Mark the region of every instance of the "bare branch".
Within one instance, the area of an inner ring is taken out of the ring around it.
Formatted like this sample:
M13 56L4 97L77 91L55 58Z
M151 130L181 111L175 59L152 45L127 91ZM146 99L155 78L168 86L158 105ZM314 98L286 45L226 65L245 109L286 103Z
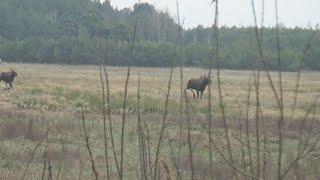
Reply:
M116 167L119 176L120 178L120 171L119 167L116 153L115 148L114 138L113 133L113 128L111 115L111 111L110 94L109 77L108 73L107 72L105 62L103 65L103 69L105 77L106 86L107 94L107 110L109 125L109 129L111 141L112 150L113 152L113 156L115 161Z
M132 43L130 57L129 64L128 66L126 79L124 91L124 96L122 112L122 119L121 138L121 146L120 165L120 179L122 180L123 178L123 163L124 141L124 137L126 121L126 112L127 100L128 86L131 72L131 68L133 59L135 43L136 42L137 26L139 18L139 13L137 13L136 16L136 20L134 26L133 38ZM140 0L139 0L138 4L140 4Z
M192 141L191 136L191 131L190 133L191 129L190 120L189 105L190 103L188 97L187 99L187 95L185 91L184 93L186 105L187 121L188 138L189 155L190 161L191 175L191 179L194 180L196 176L194 168L193 159Z
M23 175L21 179L24 180L30 165L34 158L35 154L36 153L38 149L46 139L48 136L52 127L53 127L54 123L52 123L47 129L45 133L42 137L38 143L35 147L31 154L31 157L27 164L27 165L24 171Z
M316 29L318 28L318 24L310 37L305 45L304 49L303 50L303 55L299 65L298 71L296 79L296 83L294 93L294 101L292 109L291 117L290 118L290 122L293 119L296 109L298 93L300 86L300 84L301 72L304 66L304 64L306 60L311 47L311 43L312 41L315 37L318 31Z
M83 107L81 107L81 111L82 121L84 133L85 137L86 147L88 151L90 157L91 165L92 170L95 176L95 179L98 180L98 178L99 176L95 166L95 162L93 158L93 156L90 145L89 141L89 137L87 133L87 130L85 124L85 120Z
M105 95L105 85L103 77L102 68L101 57L100 52L101 54L101 47L100 42L101 41L97 40L98 57L99 65L99 72L101 84L102 94L103 109L102 110L103 120L103 124L104 142L104 146L105 160L107 168L107 179L110 179L110 172L109 168L108 151L107 141L106 120L106 112Z

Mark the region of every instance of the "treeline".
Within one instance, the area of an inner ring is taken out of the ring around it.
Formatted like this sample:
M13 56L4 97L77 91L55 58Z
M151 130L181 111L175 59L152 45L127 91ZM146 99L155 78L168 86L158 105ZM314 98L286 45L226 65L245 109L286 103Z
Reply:
M176 53L175 46L177 39L177 32L178 26L168 13L156 10L153 6L146 3L136 5L131 9L118 10L112 7L108 1L104 2L85 0L0 0L0 58L5 61L74 64L97 64L97 57L96 40L99 39L102 45L102 55L109 65L127 65L132 37L133 26L136 14L140 15L138 29L137 46L135 50L134 66L169 66ZM220 58L222 67L232 69L250 69L256 65L257 51L253 28L221 27L220 32ZM210 60L212 32L210 28L198 27L183 31L183 58L186 66L206 67ZM293 70L297 68L303 55L303 48L314 31L298 28L290 29L280 28L283 65L286 70ZM263 47L265 48L269 66L272 70L276 68L275 30L267 27L264 31ZM320 70L320 47L319 34L312 41L309 55L305 64L305 69Z

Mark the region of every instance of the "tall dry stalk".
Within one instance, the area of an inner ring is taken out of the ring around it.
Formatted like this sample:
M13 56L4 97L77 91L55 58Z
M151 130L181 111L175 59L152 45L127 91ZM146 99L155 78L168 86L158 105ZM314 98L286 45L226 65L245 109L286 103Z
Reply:
M307 60L308 52L310 51L311 45L312 40L314 39L317 33L318 25L316 25L315 29L311 36L310 37L307 41L304 47L303 52L302 58L299 64L298 71L296 79L296 81L294 93L294 97L292 111L290 118L290 121L292 121L295 114L297 102L299 87L300 89L301 72L304 66L305 61Z
M252 175L254 174L253 169L253 162L252 157L251 146L249 130L249 116L250 106L251 90L252 92L251 81L252 76L251 73L249 78L248 85L248 93L246 103L246 109L245 126L246 140L248 149L249 161L250 171Z
M257 95L256 102L257 100L256 105L258 106L258 110L255 111L260 111L257 113L260 113L260 118L262 126L263 136L263 145L264 149L263 158L263 169L262 167L263 175L263 179L266 179L266 168L267 162L266 158L267 144L267 136L265 120L263 119L261 107L260 102L260 96L259 98L260 93L258 92L255 94ZM262 0L261 20L260 35L261 47L263 43L263 41L264 26L265 10L265 0ZM261 74L260 65L258 69L257 87L259 87L256 89L260 91L259 85L260 87L260 72Z
M181 154L183 137L183 103L182 99L183 85L183 68L182 49L182 27L180 19L180 13L178 1L176 1L176 6L178 22L178 30L177 28L178 34L178 52L176 52L174 59L177 57L178 57L178 61L180 65L180 102L179 121L179 142L178 153L178 157L176 158L172 141L169 141L169 144L171 152L173 164L176 171L178 177L177 178L181 180L182 179L180 171L181 158Z
M254 74L254 81L256 97L256 106L255 119L256 125L255 123L256 133L256 157L257 173L257 177L260 177L260 87L259 89L260 83L260 70L258 70L257 75L255 71Z
M268 177L266 177L267 173L267 149L268 139L266 125L265 118L263 117L261 105L259 109L259 110L262 127L263 139L263 166L262 168L263 178L264 180Z
M262 0L262 5L261 18L261 22L260 33L260 37L261 45L263 43L263 39L264 27L264 20L265 16L264 18L265 14L265 0Z
M256 144L257 170L257 177L260 177L260 124L262 124L262 128L264 133L265 131L265 124L260 123L261 118L261 114L260 95L260 76L261 72L260 67L258 62L258 67L257 72L258 73L254 72L254 81L256 96L256 109L255 113L256 129ZM260 33L260 42L262 48L263 40L264 24L265 2L266 1L262 0L261 20ZM263 163L263 176L265 176L265 163ZM266 148L266 138L264 135L264 141L263 139L264 147ZM266 155L264 152L263 157L263 162L266 162ZM266 150L266 149L263 150L267 151Z
M313 112L313 119L315 114L316 103L313 103L310 107L305 114L305 115L301 123L300 128L298 145L297 152L297 156L299 156L299 154L302 150L303 152L303 146L302 148L303 140L303 134L307 126L307 119L310 113ZM308 133L308 134L312 134L310 133L312 132ZM310 130L311 132L311 129Z
M136 39L137 30L137 26L139 18L139 13L137 13L136 16L136 20L134 26L133 38L132 43L130 55L130 59L129 59L127 72L125 85L124 90L124 96L122 112L122 124L121 133L121 137L120 162L120 179L122 180L123 178L123 164L124 156L123 158L124 146L124 137L126 121L126 115L127 99L128 87L131 71L132 62L134 57L134 50ZM140 4L140 0L139 0L138 4Z
M63 141L61 150L59 158L58 169L57 173L56 178L58 180L60 176L62 163L62 158L65 151L66 136L65 136Z
M154 180L156 180L157 176L157 171L159 158L163 136L166 125L167 116L168 112L168 106L171 89L172 83L173 72L174 64L174 60L173 58L170 71L170 75L167 87L167 92L165 102L165 108L162 120L162 124L159 139L157 145L155 160L154 167L154 177L153 175Z
M212 136L212 93L211 91L212 87L210 82L208 85L208 120L209 134L208 132L209 139L208 143L209 155L209 161L210 175L210 179L213 180L214 177L212 169L213 169L213 158L212 145L210 139ZM211 53L211 58L209 64L209 73L208 75L211 79L212 75L212 71L214 58L214 49L213 47ZM213 27L212 26L214 32L213 33L215 37L216 31L216 25L214 24ZM213 22L216 23L216 20ZM217 16L214 17L217 18Z
M179 143L178 162L178 171L180 167L182 143L183 137L182 138L183 132L183 116L182 118L183 112L183 68L182 49L182 27L180 19L180 15L179 4L177 0L176 1L176 6L178 22L178 30L179 44L179 48L178 57L180 64L180 114L179 118L180 122L179 131Z
M48 180L52 180L53 179L52 166L53 168L52 161L52 160L50 156L49 152L47 152L47 165L48 163L47 167L48 175L47 173L47 178Z
M138 76L138 88L137 92L138 106L137 104L138 114L137 119L138 119L137 123L138 139L138 145L139 155L140 171L141 175L140 179L145 179L144 172L144 165L142 145L142 133L141 122L140 105L140 87L141 83L140 74Z
M82 123L85 137L86 147L89 154L91 164L91 168L94 174L96 180L100 179L99 178L98 172L97 172L94 159L93 156L93 155L90 145L89 141L89 137L87 131L85 123L85 119L83 107L81 107L81 111Z
M282 80L280 52L280 40L279 33L278 20L278 16L277 1L276 4L276 12L277 28L276 26L277 32L277 53L278 57L279 75L279 90L280 96L278 93L275 87L274 83L272 79L269 71L266 64L264 52L262 46L263 35L264 5L264 1L263 0L262 19L261 31L259 35L259 32L257 23L257 19L254 0L251 0L251 3L254 20L255 26L255 34L257 42L258 47L259 55L260 56L259 61L262 66L263 70L265 71L270 85L273 93L277 102L278 107L280 111L280 117L278 123L278 130L279 141L278 145L279 149L278 160L277 167L278 165L278 177L279 179L279 174L281 171L282 148L282 137L283 115L283 105L282 84ZM256 88L256 119L259 115L261 110L259 103L259 90L260 89ZM259 155L257 155L257 161L259 166L257 170L258 177L260 177L260 159L258 159ZM257 153L259 152L260 148L258 148L259 140L258 135L258 131L256 132L257 136ZM266 137L264 137L264 146L266 149ZM259 129L258 123L256 123L256 128L258 127ZM264 165L266 161L265 158L265 154L264 157ZM258 120L255 121L258 122ZM265 176L265 171L264 174Z
M44 180L45 176L45 173L47 169L48 159L48 136L46 136L45 141L45 148L43 154L43 167L41 179ZM47 122L47 130L49 127L49 122Z
M235 101L236 105L237 104L239 111L240 112L236 114L239 114L238 121L238 130L237 137L239 138L240 142L241 159L242 168L245 169L246 169L246 163L247 165L245 154L245 150L244 146L245 146L243 139L243 121L244 119L243 114L243 110L241 106L242 105L238 103L237 98Z
M163 117L162 121L162 125L159 138L157 145L155 161L154 168L155 166L154 173L154 180L156 180L157 176L157 172L159 157L164 131L166 126L166 122L168 111L168 106L171 89L173 73L174 63L175 57L174 59L173 57L170 71L170 75L168 84L167 93L165 101L165 108ZM183 63L181 55L182 47L182 40L181 33L182 29L180 21L179 8L178 2L176 0L177 8L178 19L179 43L179 51L177 57L179 57L180 67L180 79L181 83L180 84L180 89L182 93L183 91L182 89L183 85ZM179 133L179 137L180 141L179 144L178 161L175 166L178 174L181 179L180 172L180 162L182 143L182 107L182 102L183 94L181 94L180 105L180 114Z
M194 180L196 177L194 166L193 157L192 140L191 137L191 127L190 120L189 105L190 103L188 97L187 99L187 95L185 91L184 94L186 105L187 122L187 129L188 139L187 137L189 152L190 165L191 173L191 179Z
M261 31L259 35L259 31L257 23L257 19L254 0L251 0L251 4L254 20L255 30L255 34L258 47L259 55L260 56L259 61L262 66L263 70L265 71L270 85L273 93L277 102L278 107L280 111L280 117L278 122L278 126L279 132L278 131L279 139L279 151L281 148L281 152L278 155L278 175L281 170L282 147L282 134L283 112L283 108L282 87L282 81L281 66L279 66L279 81L280 97L275 87L275 85L272 79L269 71L267 67L264 52L262 46L262 34L263 26L261 27ZM278 36L277 40L278 38L279 43L277 43L278 49L278 65L281 65L280 58L280 40ZM256 99L256 119L258 115L259 117L260 111L258 106L259 99ZM258 178L260 175L260 158L259 160L257 156L257 161L259 161L259 166L257 170ZM256 97L259 98L258 93L259 92L257 88L256 89ZM258 147L259 142L258 141L258 130L257 132L257 146ZM260 149L261 148L257 148L257 149L257 153ZM278 11L276 9L276 17L277 15ZM277 30L278 28L278 20L277 22ZM263 9L263 14L264 12L264 7ZM256 127L258 126L257 124Z
M47 169L47 140L46 142L45 149L43 153L43 166L41 180L44 180L45 176L45 173Z
M52 162L49 156L48 159L48 174L47 179L49 180L53 180L52 166Z
M280 100L279 95L275 87L275 85L272 78L267 66L267 65L264 52L262 47L262 43L260 38L258 26L257 21L257 17L256 13L254 0L251 0L251 3L254 20L254 27L255 35L257 43L259 54L259 62L262 66L262 67L265 72L267 76L268 81L271 88L273 94L277 102L277 106L280 107L281 105L281 104Z
M218 146L218 145L213 138L209 138L209 139L211 142L211 143L216 150L218 154L219 155L220 155L225 162L236 172L237 172L242 175L246 178L256 179L260 179L253 174L250 174L246 173L246 170L239 167L237 167L236 163L231 163L231 162L225 154L223 149ZM209 132L208 128L206 124L201 122L199 119L195 119L198 121L202 128L208 135L209 133ZM188 108L194 109L191 103L187 104L191 107ZM222 147L225 148L225 146Z
M283 137L284 115L283 108L284 110L283 98L282 75L281 53L280 40L280 35L279 30L280 30L278 18L278 4L277 0L275 0L276 28L276 45L277 53L278 71L279 91L276 90L275 85L267 68L264 53L262 47L262 38L259 38L255 8L254 1L252 0L252 6L253 14L255 22L255 30L258 47L260 58L260 62L263 68L266 73L267 77L273 93L277 102L278 107L279 111L278 128L278 145L277 168L277 179L283 179L284 177L295 164L299 160L306 156L311 148L308 149L304 148L302 153L297 153L300 155L293 161L295 162L288 167L291 167L286 169L282 173L283 167L282 161L283 157ZM299 67L296 84L295 90L294 103L292 113L290 119L292 119L295 111L300 78L301 70L306 57L307 52L310 47L310 39L304 49L303 58ZM310 147L315 147L314 144ZM318 141L313 141L316 142Z
M177 174L176 173L177 177L176 178L180 180L182 180L181 174L180 171L180 166L177 159L175 155L174 147L173 145L174 141L172 141L169 139L170 152L172 160L172 162ZM169 138L169 135L167 131L168 136Z
M210 138L211 143L217 152L226 163L236 172L237 172L246 177L249 177L253 179L259 179L259 178L251 174L246 173L245 170L238 167L237 166L234 162L232 163L229 159L224 153L224 149L223 151L217 144L213 138ZM205 124L204 124L200 122L199 122L202 127L206 132L207 134L209 133L208 129Z
M34 157L37 151L42 144L46 139L48 136L50 132L52 127L53 127L54 123L52 123L47 129L45 133L40 140L33 150L31 154L31 157L28 161L24 171L23 172L22 178L20 179L24 180L28 171L29 167L31 163L34 159Z
M101 51L101 47L100 42L101 41L97 40L98 57L99 67L99 72L101 84L102 96L103 107L102 111L103 121L103 126L104 142L104 146L105 160L107 168L107 179L110 179L109 160L108 159L108 148L107 135L106 118L106 111L105 94L105 85L103 77L102 69L101 54L100 56Z
M316 99L316 101L309 107L304 116L301 123L299 135L299 139L296 157L293 160L283 171L283 173L281 175L281 179L284 179L285 177L294 166L301 160L311 153L317 146L319 144L320 136L317 132L317 134L314 134L314 140L315 141L311 142L312 136L312 127L315 117L316 110L315 112L315 110L317 106L317 101L320 99ZM312 113L313 113L312 119L311 121L310 128L307 129L307 136L305 140L304 141L306 142L303 142L303 132L306 128L307 125L306 124L307 119L311 112Z
M137 127L139 138L139 151L140 163L141 175L141 179L146 180L147 178L147 174L146 169L147 171L146 150L144 134L141 121L140 106L140 100L141 96L140 96L141 78L139 73L138 86L137 96L138 98L138 123Z
M177 179L182 180L181 174L180 172L180 168L178 164L177 160L175 156L174 148L172 143L169 139L169 144L172 158L173 164L176 171L178 177L177 178Z
M148 176L152 174L152 164L151 149L151 145L150 141L151 137L150 135L150 131L147 124L146 123L145 121L144 123L144 128L146 131L146 135L145 140L146 140L145 144L146 146L147 162L149 169Z
M282 163L283 153L283 131L284 119L284 115L283 108L284 110L283 97L282 77L282 71L281 54L279 26L278 13L278 0L275 0L276 28L276 32L277 46L276 44L277 50L277 58L279 71L278 72L279 80L278 78L279 84L280 103L279 106L280 116L278 122L278 147L278 171L277 169L278 179L280 180L281 178Z
M223 99L221 84L220 70L219 53L219 25L218 21L219 17L219 0L215 0L216 5L215 8L215 19L214 26L215 32L214 36L215 38L213 48L215 49L213 55L215 59L217 68L217 82L219 97L219 105L221 109L223 121L224 128L227 144L227 150L231 164L232 163L233 165L234 161L231 148L229 133L229 131L226 117L224 104Z
M111 113L110 93L109 79L109 75L107 71L105 63L103 63L103 69L105 77L106 88L107 92L106 96L107 100L107 110L109 125L109 130L111 142L112 149L113 155L115 162L116 168L119 176L120 178L120 171L117 158L115 147L114 137L113 133L113 129Z

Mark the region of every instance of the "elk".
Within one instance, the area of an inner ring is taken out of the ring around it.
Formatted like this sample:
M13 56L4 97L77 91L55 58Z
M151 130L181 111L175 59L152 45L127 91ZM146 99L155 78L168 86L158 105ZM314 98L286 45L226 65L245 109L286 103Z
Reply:
M206 87L209 83L212 83L211 79L212 78L206 75L204 75L198 79L191 79L188 81L187 88L185 89L190 89L192 91L194 99L195 97L195 92L192 90L196 90L197 92L197 98L199 98L199 91L200 93L200 97L202 100L203 93Z
M2 72L0 75L0 81L4 81L6 83L6 87L8 89L13 88L13 87L12 83L15 77L17 77L17 74L11 67L9 72ZM7 87L8 86L9 84L9 87Z

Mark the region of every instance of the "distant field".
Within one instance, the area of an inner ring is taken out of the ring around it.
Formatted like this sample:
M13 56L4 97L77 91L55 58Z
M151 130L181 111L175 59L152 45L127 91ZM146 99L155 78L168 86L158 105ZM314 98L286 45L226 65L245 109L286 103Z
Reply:
M54 174L56 175L60 165L61 170L60 179L73 179L78 176L87 179L93 177L90 170L90 164L83 137L80 119L79 106L83 104L86 108L86 117L95 159L97 160L97 167L102 177L106 176L105 168L101 109L102 111L102 98L98 67L94 66L73 66L29 64L0 64L0 72L7 71L12 67L17 71L18 76L14 83L14 90L0 92L0 155L2 160L0 164L0 179L20 179L34 148L45 131L47 122L55 122L54 127L50 133L48 141L49 152L52 160ZM142 118L148 125L151 135L151 154L155 153L156 140L159 134L170 69L158 68L133 68L129 84L128 99L128 123L126 127L126 148L124 153L126 158L125 167L125 179L139 179L139 160L137 142L138 135L136 131L138 73L141 77L141 106ZM221 75L222 88L227 117L230 121L231 127L236 127L237 121L245 113L250 71L240 71L222 70ZM319 100L320 94L320 72L303 72L298 97L297 109L293 120L298 122L286 122L288 128L285 133L287 140L285 146L287 150L285 163L290 160L297 143L297 133L300 121L311 104ZM119 148L121 117L126 71L126 67L107 67L110 76L111 104L111 112L115 126L115 135L116 143ZM269 147L271 154L276 151L273 136L276 126L274 121L278 116L278 109L272 92L264 73L262 73L260 94L262 113L270 127L267 131L270 135ZM169 105L169 123L166 133L165 145L171 140L178 143L178 123L180 91L179 69L175 69ZM207 141L198 141L207 138L206 132L193 120L192 138L196 143L195 157L197 165L196 171L200 179L207 179L209 172L208 168ZM283 75L285 120L291 116L296 76L294 72L285 72ZM38 150L27 174L27 179L40 179L42 171L44 145ZM206 90L202 101L197 99L191 101L195 115L195 119L206 120L208 108L208 91ZM213 96L214 128L218 133L221 129L221 113L219 108L217 82L214 75L213 84ZM316 179L320 167L320 163L315 163L319 158L319 154L307 163L314 163L310 170L311 164L304 164L300 166L305 172L307 179ZM225 164L221 162L221 158L216 153L213 161L219 164L214 166L217 173L221 171L221 178L230 178L230 173L224 173L232 169ZM198 78L208 70L195 68L184 68L184 88L189 78ZM182 175L189 178L187 147L182 148ZM169 148L164 148L162 152L161 160L169 164L170 168L174 172ZM319 119L320 115L318 105L315 115L317 121L313 124L316 130L320 129ZM254 91L252 92L250 117L254 118ZM114 161L110 160L112 167L112 176L117 177ZM239 141L233 140L232 146L239 147ZM272 77L276 79L278 74L272 72ZM4 83L0 82L0 89L4 88ZM192 100L192 93L188 90L188 95ZM274 166L274 162L270 160L270 167ZM270 171L269 177L273 176L273 171ZM236 135L236 128L231 132ZM236 153L240 150L236 148Z
M14 83L15 87L14 91L1 93L1 104L4 109L19 109L73 111L78 103L86 103L91 110L95 112L99 111L102 103L101 96L101 86L97 67L93 66L74 66L52 65L26 64L1 64L0 71L6 71L11 67L15 68L18 73L18 77ZM163 110L164 98L166 93L169 76L169 69L151 68L133 68L129 86L129 111L136 112L138 75L141 74L141 92L142 96L143 112L159 112ZM234 110L245 105L248 92L248 82L251 71L238 71L224 70L221 74L223 95L227 108L233 113L237 113ZM316 100L320 93L320 72L303 72L298 99L297 115L301 115L306 111L307 105ZM126 68L114 67L108 68L110 75L110 84L112 109L116 114L120 110L122 106ZM285 111L287 116L291 115L296 77L296 73L286 72L283 76ZM266 78L263 77L261 83L261 100L264 113L268 115L278 114L276 105L273 94ZM169 112L179 112L179 107L180 89L179 70L175 68L171 95ZM208 71L194 68L186 68L184 71L184 89L189 78L197 78ZM199 113L207 113L207 90L206 90L202 101L196 99L193 103ZM218 108L218 94L216 82L216 77L213 78L213 102ZM277 80L277 74L273 73L273 78ZM189 91L190 98L193 94Z

